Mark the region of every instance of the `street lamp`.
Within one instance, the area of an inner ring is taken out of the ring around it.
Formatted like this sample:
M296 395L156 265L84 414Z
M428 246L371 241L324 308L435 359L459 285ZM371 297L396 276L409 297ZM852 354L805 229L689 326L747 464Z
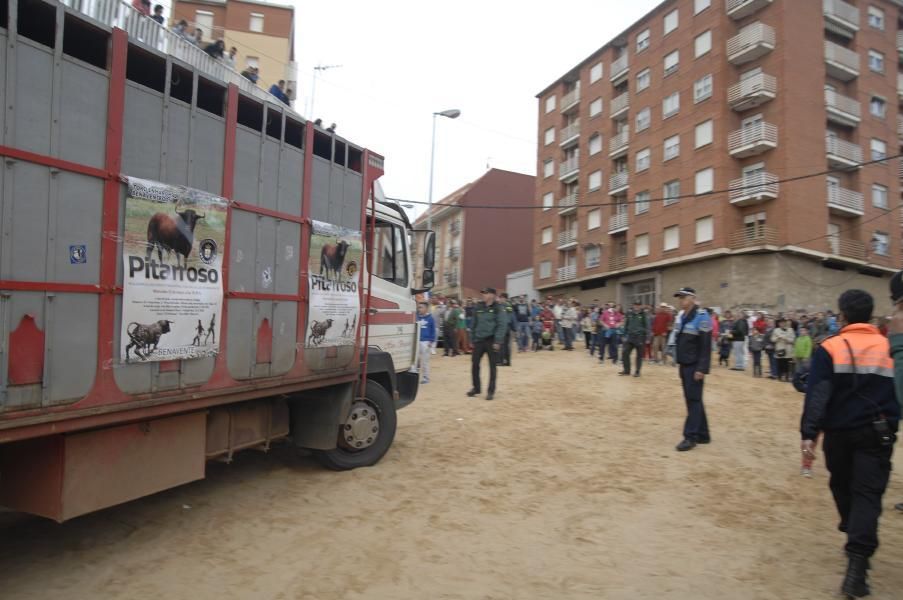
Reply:
M427 229L432 230L432 214L431 210L432 206L433 190L434 159L435 155L436 121L437 115L451 119L455 119L460 116L461 111L457 109L449 109L439 112L433 112L431 151L429 183L428 206L427 213L428 217L427 222Z

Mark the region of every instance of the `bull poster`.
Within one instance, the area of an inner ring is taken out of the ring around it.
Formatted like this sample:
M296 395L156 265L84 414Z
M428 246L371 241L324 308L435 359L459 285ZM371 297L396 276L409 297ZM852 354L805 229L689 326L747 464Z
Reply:
M310 246L309 273L309 310L305 341L305 346L309 348L350 345L354 344L359 323L360 307L359 293L362 259L362 243L361 232L318 221L313 221Z
M194 189L135 178L127 178L128 191L125 204L125 223L122 243L123 261L123 288L120 356L123 363L175 360L215 356L219 350L223 295L222 272L228 201L224 198Z

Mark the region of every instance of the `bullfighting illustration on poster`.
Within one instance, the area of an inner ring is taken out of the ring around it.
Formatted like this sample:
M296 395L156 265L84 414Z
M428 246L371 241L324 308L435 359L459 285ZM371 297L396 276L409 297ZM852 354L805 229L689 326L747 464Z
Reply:
M219 350L219 333L223 302L222 271L228 200L199 190L135 178L126 178L128 193L126 198L123 249L123 291L120 354L122 363L175 360L215 356Z
M305 342L306 347L317 347L353 345L358 325L360 310L360 298L359 294L362 253L362 243L361 232L318 221L313 221L310 248L309 271L309 311Z

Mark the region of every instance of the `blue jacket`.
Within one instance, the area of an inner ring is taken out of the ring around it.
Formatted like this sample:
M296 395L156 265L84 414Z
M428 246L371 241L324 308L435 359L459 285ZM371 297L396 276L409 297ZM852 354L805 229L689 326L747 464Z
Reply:
M696 371L707 374L710 368L712 323L709 314L703 309L694 306L688 313L683 314L677 327L676 346L676 363L686 366L693 365Z
M432 342L436 341L436 327L434 317L430 314L425 315L418 315L418 324L420 332L420 341L427 341Z

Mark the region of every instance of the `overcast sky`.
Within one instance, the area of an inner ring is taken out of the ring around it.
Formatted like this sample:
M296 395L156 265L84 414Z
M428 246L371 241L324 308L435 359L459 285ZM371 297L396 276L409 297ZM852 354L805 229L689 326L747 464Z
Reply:
M572 0L564 2L525 0L456 0L452 2L430 2L407 0L331 2L296 0L296 59L299 64L299 95L309 95L313 65L343 65L318 75L313 117L337 123L339 134L386 156L386 173L381 182L388 197L427 201L432 113L453 107L463 112L457 120L438 118L434 186L434 202L482 174L489 166L535 175L536 164L537 108L536 94L655 6L661 0ZM297 108L303 112L307 99L299 96Z

